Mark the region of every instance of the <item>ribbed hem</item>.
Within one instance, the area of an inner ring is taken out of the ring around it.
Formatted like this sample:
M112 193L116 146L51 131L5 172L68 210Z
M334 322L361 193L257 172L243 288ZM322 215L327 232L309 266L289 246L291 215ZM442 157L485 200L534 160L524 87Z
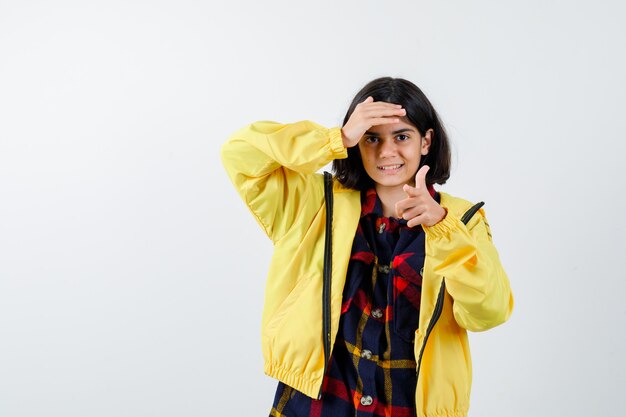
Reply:
M342 137L341 128L337 127L332 128L328 129L328 133L330 140L330 148L333 155L333 159L342 159L347 158L347 148L344 147Z
M457 410L453 411L448 411L450 412L445 411L433 413L425 414L418 411L417 414L418 417L466 417L468 413L468 410Z
M317 399L321 386L322 380L316 382L305 379L301 373L296 373L290 372L273 364L265 363L264 366L264 370L265 374L280 381L289 386L299 391L313 399Z

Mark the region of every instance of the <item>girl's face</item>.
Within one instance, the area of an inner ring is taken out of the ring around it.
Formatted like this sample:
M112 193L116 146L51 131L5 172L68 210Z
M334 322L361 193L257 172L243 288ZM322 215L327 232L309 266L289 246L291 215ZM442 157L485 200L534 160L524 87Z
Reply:
M376 185L376 190L381 191L381 187L386 188L401 188L404 184L415 185L415 177L422 155L427 155L431 142L432 129L428 129L425 136L420 136L418 129L405 118L401 118L398 123L374 126L369 129L361 139L358 145L365 170Z

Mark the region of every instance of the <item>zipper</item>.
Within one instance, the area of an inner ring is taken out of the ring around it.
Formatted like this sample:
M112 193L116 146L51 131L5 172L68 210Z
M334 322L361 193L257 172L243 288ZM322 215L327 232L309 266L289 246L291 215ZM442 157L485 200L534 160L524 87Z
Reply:
M322 335L324 347L324 364L323 377L325 376L330 356L331 330L331 320L330 316L331 310L330 298L331 294L332 248L332 221L333 205L332 182L332 176L329 172L324 172L325 201L326 205L326 218L324 264L323 275L322 312L323 326ZM318 395L318 401L322 396L322 392L323 382Z
M461 219L463 223L467 224L469 221L473 216L485 203L484 202L480 202L478 203L477 203L468 210L465 213Z
M417 379L419 379L421 365L423 353L429 336L436 323L441 315L443 308L445 293L445 276L442 281L434 310L430 321L420 350L417 368ZM474 205L463 214L461 221L466 225L473 216L485 203L483 202L479 202Z
M436 323L441 315L443 308L445 293L445 276L442 281L433 314L429 323L422 345L419 356L417 370L417 379L419 379L419 375L420 371L422 358L425 347L429 336Z

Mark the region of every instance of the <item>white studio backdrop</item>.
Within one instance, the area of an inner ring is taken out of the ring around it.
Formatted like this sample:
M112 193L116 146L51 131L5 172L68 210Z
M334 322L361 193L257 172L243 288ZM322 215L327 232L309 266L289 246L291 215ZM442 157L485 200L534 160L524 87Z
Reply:
M624 179L626 74L626 6L621 1L446 1L227 2L110 0L106 1L0 1L0 417L267 416L277 382L263 375L260 345L260 316L271 245L237 196L220 162L219 147L233 131L256 120L294 121L309 119L329 127L339 125L354 94L369 80L385 75L409 78L425 91L447 126L454 148L452 178L441 190L475 201L484 201L494 238L514 291L517 306L509 322L489 332L470 335L474 364L471 416L621 416L626 407L625 274L622 268L626 212Z

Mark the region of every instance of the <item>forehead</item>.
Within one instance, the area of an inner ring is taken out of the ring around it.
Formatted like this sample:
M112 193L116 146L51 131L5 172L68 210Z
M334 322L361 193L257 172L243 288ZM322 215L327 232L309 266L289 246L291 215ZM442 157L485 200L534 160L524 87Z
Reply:
M370 127L367 131L366 134L368 133L380 135L390 135L397 131L402 130L409 129L416 133L418 132L417 127L410 123L406 117L402 117L398 123L394 123L374 126Z

